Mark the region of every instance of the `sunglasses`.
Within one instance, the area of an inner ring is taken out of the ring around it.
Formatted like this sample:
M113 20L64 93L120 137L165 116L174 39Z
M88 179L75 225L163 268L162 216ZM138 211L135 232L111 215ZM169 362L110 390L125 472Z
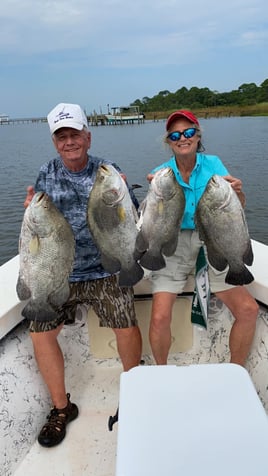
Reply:
M167 136L168 139L175 142L180 140L182 135L187 139L192 138L196 133L196 128L187 128L181 132L179 131L175 131L171 133Z

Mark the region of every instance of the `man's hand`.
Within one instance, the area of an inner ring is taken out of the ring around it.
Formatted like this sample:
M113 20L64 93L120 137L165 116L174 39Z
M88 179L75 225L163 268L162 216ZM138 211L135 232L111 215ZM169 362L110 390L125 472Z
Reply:
M32 186L28 186L27 189L27 193L24 203L24 207L27 208L31 201L35 193L34 187Z
M147 178L147 181L150 182L151 182L154 176L154 174L151 174L149 173L146 178Z

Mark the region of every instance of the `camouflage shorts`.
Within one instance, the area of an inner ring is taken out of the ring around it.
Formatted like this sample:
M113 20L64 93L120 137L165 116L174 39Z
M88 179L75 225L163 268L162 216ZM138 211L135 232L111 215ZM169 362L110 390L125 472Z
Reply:
M62 307L58 309L58 316L55 320L47 322L41 322L36 320L30 321L29 328L31 332L43 332L55 329L62 323L69 324L74 323L77 305L82 304L92 307L99 319L101 327L116 328L128 328L137 325L134 303L134 295L133 288L123 287L119 287L118 282L118 277L114 275L108 277L91 281L70 283L70 295L68 300Z

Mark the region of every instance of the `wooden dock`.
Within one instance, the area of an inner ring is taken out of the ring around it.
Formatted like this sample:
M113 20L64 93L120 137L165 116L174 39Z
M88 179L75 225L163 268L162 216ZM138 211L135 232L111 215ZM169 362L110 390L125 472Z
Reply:
M99 115L91 115L87 116L89 126L97 126L112 125L137 124L142 124L145 120L144 115L130 116L125 116ZM9 118L4 121L0 121L0 126L15 125L17 124L44 123L48 122L46 117L36 117L34 118Z
M137 123L140 124L144 123L145 119L145 115L139 111L139 106L129 106L113 107L111 108L112 112L111 112L108 104L108 109L107 114L98 114L95 110L90 114L85 113L87 117L88 125L92 126L107 125L116 125L133 124ZM0 117L0 125L9 125L31 123L46 123L48 118L44 117L16 118L9 118L9 116L2 114Z
M9 125L21 124L26 123L34 123L47 122L47 118L45 117L40 117L38 118L9 118L3 121L0 121L0 125L2 126Z

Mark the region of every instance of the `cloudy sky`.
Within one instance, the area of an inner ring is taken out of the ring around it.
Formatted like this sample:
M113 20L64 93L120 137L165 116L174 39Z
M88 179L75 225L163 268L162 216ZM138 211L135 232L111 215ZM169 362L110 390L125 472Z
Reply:
M207 87L212 90L222 92L238 88L241 84L253 82L259 86L268 76L268 0L189 0L52 0L0 0L0 113L7 113L11 118L20 117L45 116L58 102L78 102L89 114L92 110L107 112L107 107L128 105L136 99L153 96L164 89L174 92L182 87Z

